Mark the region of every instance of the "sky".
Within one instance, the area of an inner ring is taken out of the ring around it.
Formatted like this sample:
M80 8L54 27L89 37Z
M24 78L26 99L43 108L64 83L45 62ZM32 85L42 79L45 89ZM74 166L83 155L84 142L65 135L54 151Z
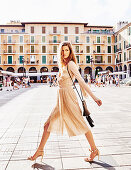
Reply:
M5 24L10 22L10 20L20 20L20 22L84 22L89 24L90 25L105 25L114 26L120 21L126 21L131 22L131 0L20 0L22 1L16 0L3 0L5 1L1 1L0 18L0 24Z

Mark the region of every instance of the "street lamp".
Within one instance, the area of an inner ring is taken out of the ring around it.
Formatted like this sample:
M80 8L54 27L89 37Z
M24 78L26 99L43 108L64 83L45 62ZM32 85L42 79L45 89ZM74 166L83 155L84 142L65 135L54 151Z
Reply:
M94 62L93 57L92 55L90 59L91 67L91 82L93 78L92 76L92 72L93 70L92 65Z
M22 58L23 66L23 78L24 76L24 62L26 62L25 58L24 60L24 55ZM25 71L25 78L26 76L26 69Z

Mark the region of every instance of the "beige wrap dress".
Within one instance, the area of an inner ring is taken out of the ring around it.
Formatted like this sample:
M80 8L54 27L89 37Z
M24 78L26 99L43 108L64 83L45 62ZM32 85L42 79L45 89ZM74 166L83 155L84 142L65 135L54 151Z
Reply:
M49 124L47 131L59 134L63 134L63 131L65 127L67 131L69 136L74 136L84 134L89 131L89 129L82 115L82 112L79 105L77 97L72 85L72 82L67 70L67 66L65 66L61 75L58 79L58 83L59 85L57 93L57 103L53 110L52 110L51 114L45 124L45 126L48 122ZM78 68L76 64L72 61L71 60L68 64L68 69L72 77L74 77L77 79L82 90L82 91L86 93L87 84L85 83L78 70Z

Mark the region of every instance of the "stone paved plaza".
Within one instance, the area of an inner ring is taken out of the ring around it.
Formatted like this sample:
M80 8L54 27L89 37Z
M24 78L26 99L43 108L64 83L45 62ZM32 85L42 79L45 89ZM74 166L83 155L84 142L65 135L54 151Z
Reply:
M73 170L71 169L78 170L86 169L101 170L131 170L131 87L127 87L123 86L119 87L91 87L92 91L102 100L103 104L100 108L90 97L86 100L90 111L95 122L95 126L92 130L96 144L100 151L100 160L95 159L92 164L84 162L84 158L89 155L89 145L84 135L69 138L66 132L61 136L52 133L44 150L44 158L42 163L39 158L34 162L27 160L27 157L32 155L35 151L40 141L43 130L44 123L50 114L56 102L57 87L50 87L40 84L28 89L23 88L18 91L8 92L4 91L0 93L0 170L29 170L33 169L46 170Z

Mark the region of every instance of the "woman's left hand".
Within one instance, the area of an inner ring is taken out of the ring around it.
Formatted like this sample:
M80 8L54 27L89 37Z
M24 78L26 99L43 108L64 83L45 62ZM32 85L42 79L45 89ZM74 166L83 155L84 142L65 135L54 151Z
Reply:
M99 107L100 106L102 105L102 101L98 98L96 98L95 101Z

